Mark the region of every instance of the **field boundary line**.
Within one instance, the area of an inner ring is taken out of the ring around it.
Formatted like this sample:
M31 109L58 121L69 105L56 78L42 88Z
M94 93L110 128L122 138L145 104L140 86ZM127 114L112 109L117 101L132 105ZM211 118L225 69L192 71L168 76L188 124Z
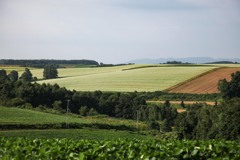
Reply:
M123 71L134 70L138 69L151 68L156 68L160 67L158 68L163 67L204 67L209 65L195 65L191 64L187 65L188 64L183 65L185 64L179 65L181 64L178 65L174 64L176 65L172 64L170 65L166 64L162 65L158 64L160 65L152 65L140 66L134 67L123 69L121 70ZM209 66L211 66L210 64Z

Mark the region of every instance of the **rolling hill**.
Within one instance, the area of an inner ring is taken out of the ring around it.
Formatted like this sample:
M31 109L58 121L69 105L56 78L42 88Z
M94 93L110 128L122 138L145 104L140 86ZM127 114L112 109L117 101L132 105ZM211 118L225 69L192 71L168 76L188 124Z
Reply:
M93 91L97 90L106 91L150 91L163 90L203 73L215 68L217 67L204 65L200 66L190 66L158 65L154 66L144 65L131 65L127 66L109 67L85 68L75 68L59 69L59 76L62 78L46 80L38 81L38 83L48 83L52 84L56 83L63 87L65 87L68 89L74 89L80 91ZM34 70L33 74L39 77L42 75L38 75L39 70Z

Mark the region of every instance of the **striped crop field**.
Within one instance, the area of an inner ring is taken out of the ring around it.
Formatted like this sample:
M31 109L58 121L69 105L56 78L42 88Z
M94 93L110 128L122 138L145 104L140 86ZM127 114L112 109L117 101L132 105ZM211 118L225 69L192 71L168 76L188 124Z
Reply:
M149 66L145 65L126 65L128 66L106 67L84 68L72 68L58 69L60 78L56 79L38 81L38 83L48 83L52 84L56 83L63 87L65 87L68 89L74 89L80 91L93 91L97 90L106 91L151 91L164 90L179 83L187 80L198 75L216 68L217 67L211 66L205 66L207 65L199 66L200 65L194 66L195 65L187 66L179 66L153 65ZM39 70L33 70L32 73L39 78L42 78L42 74L39 74Z
M217 87L218 85L218 81L225 78L226 79L229 81L231 78L231 74L236 72L239 71L240 71L240 67L234 67L230 68L219 68L216 70L203 75L191 80L185 82L180 85L178 85L167 90L170 92L177 93L189 93L196 94L213 93L217 93L219 92Z

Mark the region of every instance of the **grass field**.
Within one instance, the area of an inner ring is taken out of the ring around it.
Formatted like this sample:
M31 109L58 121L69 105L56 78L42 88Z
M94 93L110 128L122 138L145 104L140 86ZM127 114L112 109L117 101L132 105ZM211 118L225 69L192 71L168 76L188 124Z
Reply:
M18 108L4 107L0 107L0 123L3 124L37 124L56 123L62 123L66 122L66 116L62 115L53 114L47 113L31 110ZM69 115L68 120L70 124L71 122L78 123L89 123L92 121L85 120L87 119L71 117Z
M137 125L137 121L112 118L107 117L103 116L93 117L76 117L68 116L67 120L69 124L70 123L86 124L90 124L88 128L82 129L38 129L34 129L30 128L26 129L25 128L21 129L16 128L4 130L0 127L0 137L16 137L39 138L60 138L83 139L89 139L96 140L111 139L109 140L121 138L135 139L133 138L142 139L148 139L150 138L144 135L139 135L138 132L134 132L127 130L103 129L91 128L91 124L95 124L96 123L101 124L105 124L113 126L119 126L123 125L135 128L139 127L138 128L142 130L146 130L147 126L144 122L139 122ZM61 115L46 113L38 111L26 109L7 107L0 107L0 126L8 125L11 124L15 124L16 126L23 125L35 125L37 126L43 124L57 124L66 122L66 115Z
M60 85L69 89L73 89L81 91L93 91L97 90L106 91L150 91L163 90L168 88L181 82L191 78L197 75L215 68L210 66L197 66L193 67L177 66L162 66L152 67L134 68L131 64L131 66L106 67L98 68L75 68L59 69L59 76L61 78L49 80L39 81L39 83L48 83L52 84L56 83ZM40 75L35 74L39 77ZM135 66L141 66L137 65ZM125 70L130 69L131 70Z
M160 65L129 65L110 67L93 67L67 68L62 68L58 69L59 75L58 79L45 80L41 80L43 77L43 69L30 68L33 75L40 79L39 83L48 83L52 84L56 83L63 87L65 87L68 89L74 89L78 91L93 91L97 90L106 91L148 91L165 90L171 87L188 80L199 75L203 73L219 67L236 67L240 66L239 64L230 64L222 65L224 64L202 65L170 65L162 64ZM5 69L9 72L14 69L18 71L20 76L25 68L22 67L9 66L5 67L1 66L1 68Z
M46 124L61 123L65 123L66 121L66 115L64 114L60 115L48 113L46 113L34 110L25 109L10 107L5 107L1 106L0 109L0 124ZM102 116L82 117L76 117L69 115L71 116L67 116L67 122L70 123L97 123L115 125L126 125L130 126L135 127L137 126L137 122L133 120L120 119L107 117L108 116ZM139 127L144 128L146 128L146 124L139 122Z
M19 77L25 69L25 67L13 66L8 66L0 65L0 69L3 69L7 71L7 73L12 72L10 71L14 70L19 72ZM30 67L28 68L32 71L35 70L33 71L39 70L39 73L43 71L42 69L34 68Z

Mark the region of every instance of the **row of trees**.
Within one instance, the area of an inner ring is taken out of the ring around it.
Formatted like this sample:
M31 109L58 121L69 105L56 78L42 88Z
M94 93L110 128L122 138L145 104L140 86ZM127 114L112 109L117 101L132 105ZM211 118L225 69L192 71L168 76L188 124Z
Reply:
M29 82L33 80L33 78L32 74L28 68L25 68L25 70L19 78L19 76L18 72L14 70L12 71L8 74L7 74L6 70L0 70L0 81L3 83L8 80L12 82L15 82L19 80L20 78L20 80Z
M0 62L0 64L5 65L18 65L26 67L33 67L44 68L44 66L54 64L58 65L57 66L66 64L77 65L81 64L84 65L94 65L98 66L99 65L98 62L97 62L93 60L49 60L45 59L41 60L22 60L6 59L1 59Z
M8 74L7 74L6 70L0 70L0 81L11 80L9 81L15 82L19 80L20 78L20 80L28 82L35 81L37 80L37 77L33 77L32 73L31 72L28 68L25 68L25 70L19 78L19 74L18 72L14 70L12 71ZM43 75L44 79L46 79L57 78L58 76L58 71L56 65L46 65L44 68Z

